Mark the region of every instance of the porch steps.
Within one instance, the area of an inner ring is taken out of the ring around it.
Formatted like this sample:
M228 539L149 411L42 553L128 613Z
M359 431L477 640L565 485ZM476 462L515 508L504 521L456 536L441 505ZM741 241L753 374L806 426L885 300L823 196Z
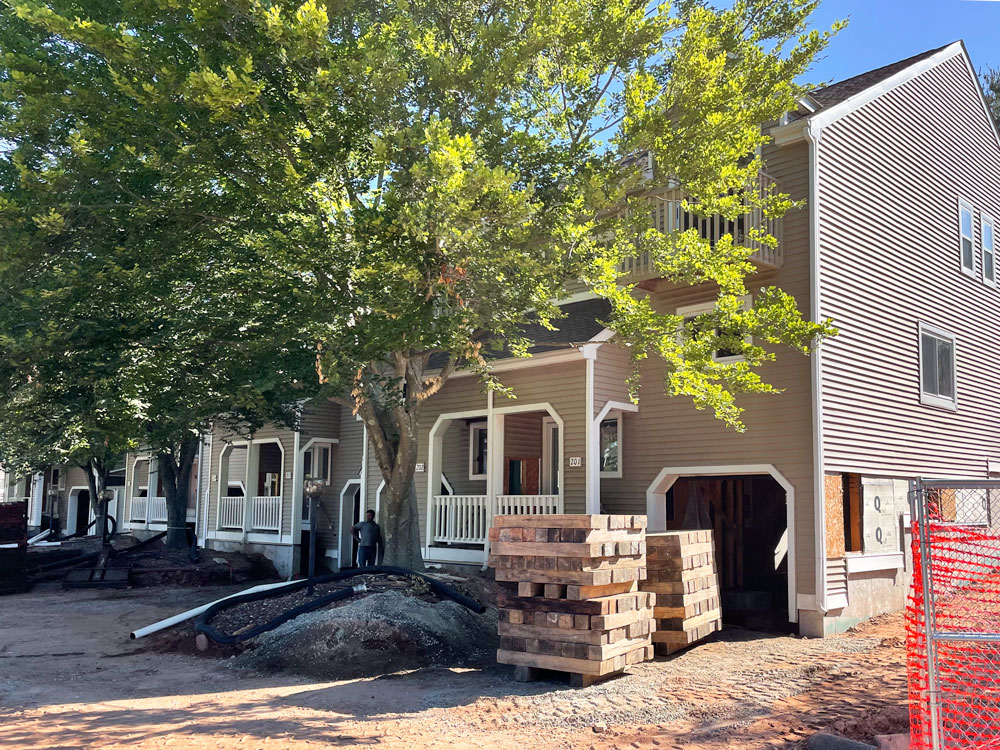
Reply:
M647 578L639 585L640 589L654 596L654 615L657 628L651 637L657 654L669 655L681 650L721 629L721 597L715 561L713 534L712 530L695 530L655 533L647 534Z
M627 666L652 658L652 643L654 595L639 591L638 582L646 572L645 516L559 515L533 515L529 516L497 516L490 531L491 551L490 563L496 570L496 580L508 583L510 591L498 597L500 646L497 662L516 666L514 678L522 682L540 678L545 670L567 673L573 686L585 686L601 678L623 671Z

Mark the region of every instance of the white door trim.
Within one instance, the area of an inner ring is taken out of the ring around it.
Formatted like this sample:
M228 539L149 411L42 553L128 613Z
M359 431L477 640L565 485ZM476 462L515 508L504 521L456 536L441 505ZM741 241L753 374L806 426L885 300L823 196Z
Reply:
M732 465L664 467L649 486L646 493L646 506L649 532L661 531L666 529L665 509L659 501L659 497L667 491L678 478L702 476L752 475L771 475L786 492L786 503L788 616L790 622L798 622L796 591L796 543L795 510L795 489L791 482L772 464L737 464Z

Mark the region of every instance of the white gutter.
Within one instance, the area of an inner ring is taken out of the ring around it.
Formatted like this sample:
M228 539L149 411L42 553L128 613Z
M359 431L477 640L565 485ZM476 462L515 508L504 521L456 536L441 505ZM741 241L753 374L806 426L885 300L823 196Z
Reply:
M827 611L825 499L822 397L822 343L818 341L811 356L811 375L812 395L814 496L815 599L819 612L824 615ZM809 144L809 173L810 247L811 275L811 319L817 323L822 320L820 241L820 221L819 150L822 128L815 122L810 122L803 132Z

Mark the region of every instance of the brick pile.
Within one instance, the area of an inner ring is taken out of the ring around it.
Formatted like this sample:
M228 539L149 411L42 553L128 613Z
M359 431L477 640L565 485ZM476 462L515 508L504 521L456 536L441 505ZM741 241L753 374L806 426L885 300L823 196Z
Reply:
M516 666L515 678L524 681L535 679L539 670L553 670L568 673L573 686L585 686L602 677L623 671L627 666L652 658L653 595L639 590L646 566L645 516L599 515L536 515L528 516L498 516L490 532L491 548L490 565L495 568L497 581L509 583L510 591L498 597L500 642L498 662Z

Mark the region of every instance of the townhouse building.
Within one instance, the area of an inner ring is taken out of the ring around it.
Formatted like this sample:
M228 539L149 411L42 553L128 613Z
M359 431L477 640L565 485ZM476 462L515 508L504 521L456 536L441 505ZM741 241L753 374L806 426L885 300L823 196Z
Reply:
M608 319L606 303L584 292L565 300L558 331L532 330L533 357L495 360L493 370L518 398L485 393L477 377L458 372L423 408L416 479L425 559L430 562L485 565L489 553L487 531L494 513L646 513L650 529L709 528L714 529L725 619L792 629L811 635L827 635L904 604L910 572L908 482L919 475L972 479L1000 473L1000 295L996 280L996 222L1000 217L1000 140L964 45L957 42L811 92L770 132L760 190L774 186L805 204L768 227L780 240L777 248L755 247L751 294L775 284L793 295L808 318L833 318L840 334L822 343L810 358L784 350L761 371L782 393L742 397L748 431L739 434L685 400L664 395L662 362L644 361L637 404L626 393L627 355L600 321ZM309 520L301 484L307 475L323 479L318 545L332 566L352 565L355 554L349 530L368 507L380 510L384 486L361 421L333 403L306 403L299 430L266 429L248 439L217 432L205 437L191 520L204 546L259 548L287 574L300 564ZM717 291L711 285L679 286L661 278L646 257L623 266L624 277L659 310L687 317L711 308ZM125 469L123 522L135 532L165 529L165 510L148 457L130 456ZM760 217L750 214L735 223L684 213L680 195L664 187L654 199L654 223L664 230L697 226L710 238L731 231L741 240ZM959 522L968 511L956 497L952 511Z

